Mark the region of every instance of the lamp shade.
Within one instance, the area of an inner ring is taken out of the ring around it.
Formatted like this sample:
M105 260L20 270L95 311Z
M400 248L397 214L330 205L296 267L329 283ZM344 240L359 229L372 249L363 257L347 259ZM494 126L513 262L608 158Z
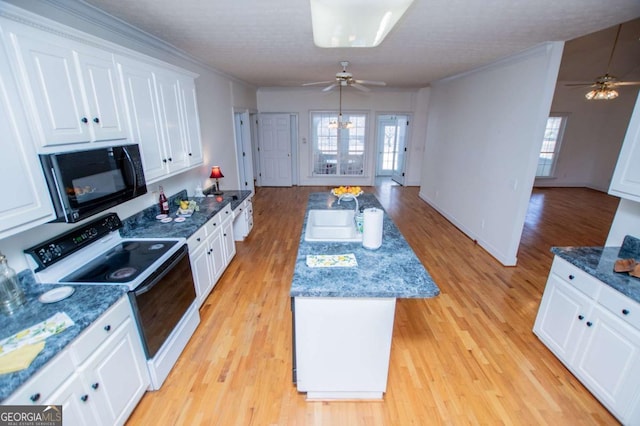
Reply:
M210 178L216 178L216 179L224 177L219 166L213 166L211 170Z

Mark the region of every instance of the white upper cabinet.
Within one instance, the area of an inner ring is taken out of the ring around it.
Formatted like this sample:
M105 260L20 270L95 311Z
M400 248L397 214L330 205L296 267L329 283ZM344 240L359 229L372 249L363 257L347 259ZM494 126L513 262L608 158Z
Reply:
M203 160L202 144L200 131L198 110L195 83L193 78L187 77L181 77L179 83L181 98L183 103L182 108L184 120L183 126L185 131L185 139L190 165L202 164Z
M183 171L202 163L202 149L193 77L144 62L122 57L115 57L120 72L124 93L130 140L140 145L146 179L149 184L160 179Z
M640 202L640 95L639 95L630 121L613 176L609 190L609 194Z
M33 125L37 130L40 146L45 147L96 141L124 139L126 135L122 97L118 82L115 64L111 53L77 43L65 38L29 27L10 22L6 24L29 105L34 116Z
M54 212L38 157L30 135L29 124L22 108L16 85L9 68L5 48L0 44L0 133L2 137L0 144L0 156L2 163L0 170L0 179L3 183L0 187L0 197L3 201L0 205L0 239L10 236L51 220L55 218Z

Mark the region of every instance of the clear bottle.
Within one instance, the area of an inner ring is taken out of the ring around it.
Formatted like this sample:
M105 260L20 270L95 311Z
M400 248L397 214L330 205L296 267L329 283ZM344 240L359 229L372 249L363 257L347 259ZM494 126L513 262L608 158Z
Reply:
M163 214L169 214L169 206L167 198L164 193L163 188L161 185L159 188L160 195L159 198L160 213Z
M0 309L4 314L11 315L21 306L26 302L26 299L23 291L19 285L15 271L8 265L6 257L4 254L0 253Z

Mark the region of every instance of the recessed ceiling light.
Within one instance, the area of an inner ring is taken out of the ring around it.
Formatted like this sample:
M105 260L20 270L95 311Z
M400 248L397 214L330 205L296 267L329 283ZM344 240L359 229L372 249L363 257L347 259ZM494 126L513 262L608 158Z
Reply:
M414 0L310 0L314 41L316 46L326 48L349 47L374 47L379 45L409 7Z

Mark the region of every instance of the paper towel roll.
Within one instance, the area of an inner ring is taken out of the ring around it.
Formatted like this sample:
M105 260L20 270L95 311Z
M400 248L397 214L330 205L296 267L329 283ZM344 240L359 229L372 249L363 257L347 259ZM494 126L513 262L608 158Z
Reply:
M383 212L381 209L373 208L368 208L364 210L363 231L363 235L362 246L368 249L376 249L380 247L382 243L383 225Z

